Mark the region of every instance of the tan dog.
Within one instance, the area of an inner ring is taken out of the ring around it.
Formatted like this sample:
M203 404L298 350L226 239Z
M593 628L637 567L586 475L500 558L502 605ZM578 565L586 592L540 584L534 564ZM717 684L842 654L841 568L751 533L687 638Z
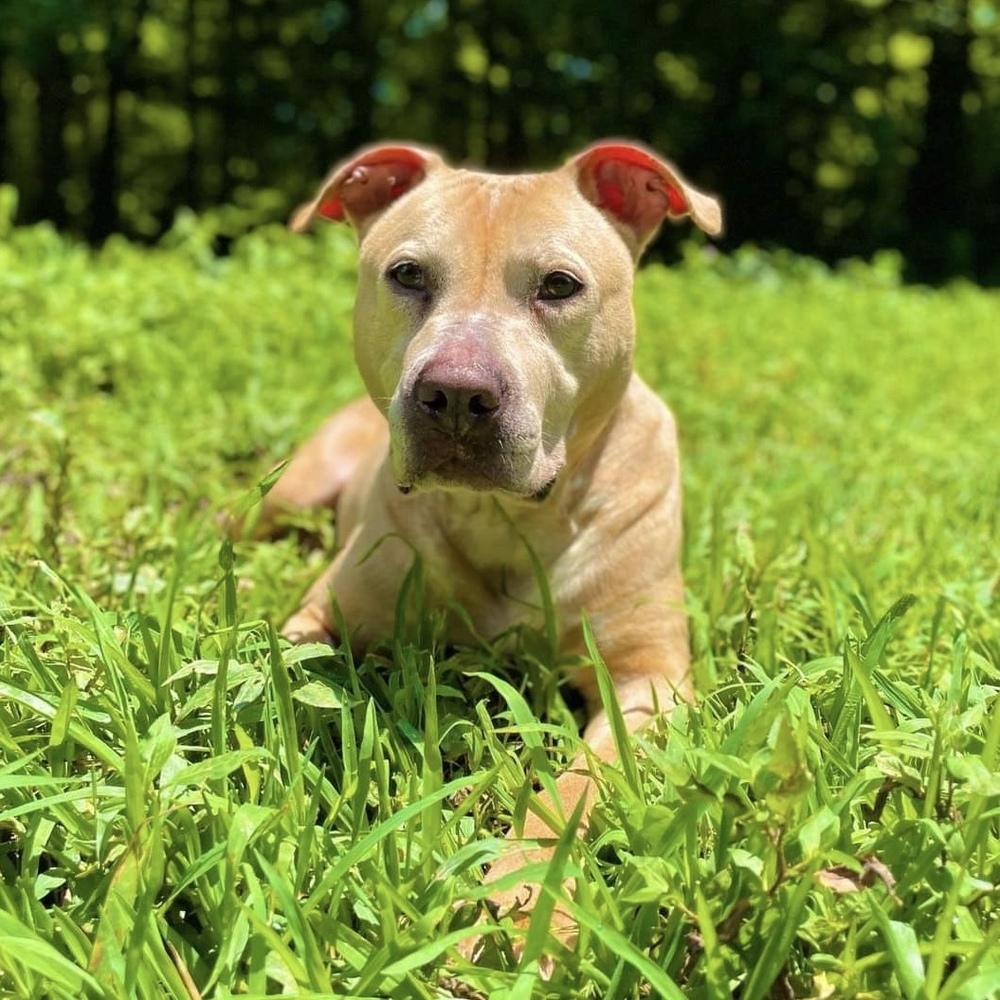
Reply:
M681 505L676 430L668 408L632 371L634 324L631 299L635 262L664 219L688 217L711 235L722 230L719 203L691 187L669 163L634 145L611 141L591 147L559 169L548 173L504 176L449 167L433 152L401 144L364 149L328 175L314 201L297 211L291 226L300 231L318 217L351 223L359 234L360 260L354 328L356 360L370 396L333 415L296 454L266 501L261 517L265 532L285 508L325 504L335 507L340 551L284 628L293 640L329 640L335 631L332 603L338 604L357 648L392 633L397 591L417 553L423 561L427 605L445 610L459 603L480 635L496 635L520 620L541 624L541 601L531 551L544 569L557 615L560 653L585 654L580 615L588 616L630 729L692 693L680 566ZM585 741L600 759L614 759L614 742L590 668L572 677L590 709ZM561 775L556 785L564 816L592 796L593 782L582 762ZM539 851L512 853L493 866L491 880L517 869ZM553 830L531 814L522 833L526 839L552 838ZM471 638L457 615L450 634L457 642Z

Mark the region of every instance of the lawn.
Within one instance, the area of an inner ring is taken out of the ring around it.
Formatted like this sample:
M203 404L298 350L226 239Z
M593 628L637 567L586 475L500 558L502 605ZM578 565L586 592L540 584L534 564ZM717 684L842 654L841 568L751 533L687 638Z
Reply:
M575 873L580 942L569 954L547 941L544 904L514 960L510 924L491 925L487 960L473 967L456 953L481 911L480 873L526 810L532 781L562 767L580 744L569 696L545 635L526 632L468 649L445 649L429 613L416 643L398 636L357 662L345 650L288 646L274 630L325 562L335 529L321 514L301 519L320 547L304 551L297 539L230 546L219 534L219 513L253 504L261 478L332 408L359 393L349 340L354 251L349 233L332 227L313 239L262 229L215 258L207 225L187 216L156 250L113 241L97 254L41 228L10 228L10 191L0 191L0 995L29 998L178 998L276 995L415 998L842 997L973 1000L1000 995L1000 346L1000 295L960 284L938 291L901 286L893 256L831 270L808 260L747 250L726 259L692 248L679 268L648 267L637 282L638 368L672 405L681 426L685 484L685 570L700 700L635 739L636 769L602 769L602 797L586 841L566 837L556 865L531 872L545 900ZM543 955L556 958L550 980L538 975Z

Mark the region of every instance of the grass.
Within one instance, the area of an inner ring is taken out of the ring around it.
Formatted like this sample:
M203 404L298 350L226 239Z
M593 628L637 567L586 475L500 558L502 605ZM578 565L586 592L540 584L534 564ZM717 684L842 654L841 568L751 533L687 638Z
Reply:
M586 842L564 836L558 862L581 879L568 905L582 926L578 949L566 954L547 941L546 905L527 931L523 960L512 960L510 923L490 927L489 961L474 967L456 955L481 910L480 868L504 849L503 832L526 811L531 782L558 770L580 744L546 635L527 632L469 649L445 649L435 615L423 612L416 643L397 638L357 663L346 650L287 646L274 630L326 559L285 542L228 546L217 533L217 512L253 498L260 477L328 411L359 392L348 336L354 254L347 234L331 228L317 241L261 230L218 261L197 221L185 218L162 249L142 250L118 241L93 254L41 228L0 232L0 994L28 998L298 996L423 998L840 997L975 1000L1000 994L1000 538L1000 423L996 418L996 344L1000 297L963 285L936 292L900 286L892 257L832 272L809 261L751 252L716 260L694 250L679 269L646 269L638 285L639 368L670 401L682 426L686 513L685 565L700 701L636 739L636 768L602 770L603 795ZM561 872L534 870L544 900L561 891ZM334 529L319 515L303 524L330 545ZM546 951L557 959L550 980L538 975ZM398 614L421 609L413 587Z

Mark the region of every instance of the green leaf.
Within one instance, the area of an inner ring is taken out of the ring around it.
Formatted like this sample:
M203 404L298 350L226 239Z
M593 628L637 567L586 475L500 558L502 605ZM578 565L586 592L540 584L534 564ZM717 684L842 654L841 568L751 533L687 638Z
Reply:
M916 932L910 924L889 919L879 902L872 897L870 901L870 908L885 942L897 980L907 1000L927 1000L928 995L924 988L926 976L924 964Z
M311 681L293 690L292 696L295 701L314 708L329 710L339 710L344 703L342 696L339 689L327 683L320 681Z
M173 771L168 779L164 781L162 790L165 796L173 795L184 788L200 788L204 785L219 781L245 765L265 761L273 761L273 755L263 747L249 750L231 751Z

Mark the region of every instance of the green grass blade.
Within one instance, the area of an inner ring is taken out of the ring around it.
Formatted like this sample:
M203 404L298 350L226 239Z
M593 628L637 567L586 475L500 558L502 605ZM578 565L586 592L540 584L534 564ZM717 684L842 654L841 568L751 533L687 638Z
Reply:
M99 993L101 989L95 978L88 972L76 965L55 948L40 938L12 914L0 909L0 971L5 967L16 967L34 974L38 979L72 995L80 995L86 992Z
M753 964L750 975L741 992L741 997L747 1000L761 1000L766 997L788 962L790 949L799 929L809 894L813 888L812 870L803 873L792 888L779 894L782 917L778 932L770 934L763 942L763 947Z
M656 991L665 1000L684 1000L685 994L663 969L658 966L646 955L641 951L621 932L570 900L564 900L563 904L579 925L587 928L610 951L621 960L634 967L648 982L651 988Z
M617 756L617 763L625 777L629 789L637 798L644 798L644 792L636 762L629 731L624 718L610 674L599 652L589 621L584 615L582 622L584 641L595 672L602 704L610 725Z
M274 691L275 707L279 724L281 757L287 773L288 791L291 796L297 823L304 822L305 800L301 772L301 762L296 715L289 672L281 652L277 630L271 625L267 625L270 673Z

